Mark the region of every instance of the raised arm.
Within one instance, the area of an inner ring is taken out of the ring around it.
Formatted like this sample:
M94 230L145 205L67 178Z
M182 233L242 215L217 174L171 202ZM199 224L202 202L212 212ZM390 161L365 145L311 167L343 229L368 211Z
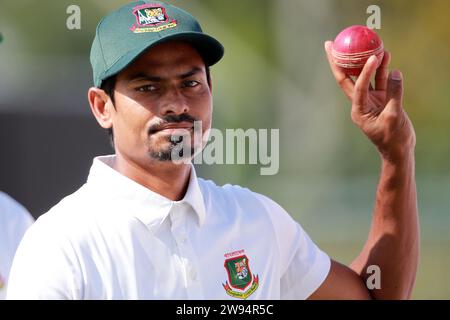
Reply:
M329 276L322 285L310 298L315 299L363 299L367 298L382 299L409 299L415 282L419 253L419 226L416 191L414 151L416 139L413 127L403 107L402 101L403 89L403 76L398 70L389 74L388 67L391 55L386 52L380 68L376 70L377 62L375 55L369 59L356 83L333 64L331 56L331 42L326 42L325 47L331 68L337 82L352 103L351 116L353 121L378 149L381 160L381 173L376 195L375 205L371 227L366 244L360 254L348 268L333 261ZM380 268L381 289L369 290L366 285L368 267L373 265ZM375 89L371 85L371 78L376 71Z

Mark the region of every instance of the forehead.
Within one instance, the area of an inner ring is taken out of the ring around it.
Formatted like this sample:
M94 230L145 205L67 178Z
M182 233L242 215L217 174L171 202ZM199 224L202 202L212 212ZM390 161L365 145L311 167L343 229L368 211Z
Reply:
M163 75L167 76L179 74L184 72L188 69L197 68L204 70L205 64L201 56L193 46L187 43L181 42L166 42L151 48L143 54L135 61L118 75L118 78L128 78L134 74L141 72L157 75Z

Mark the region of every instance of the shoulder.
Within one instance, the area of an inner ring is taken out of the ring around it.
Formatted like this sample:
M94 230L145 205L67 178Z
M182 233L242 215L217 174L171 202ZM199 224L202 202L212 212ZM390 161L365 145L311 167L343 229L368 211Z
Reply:
M56 242L60 248L71 247L77 248L86 244L97 241L99 234L106 234L114 236L117 228L126 233L129 229L125 224L131 224L136 221L129 212L134 210L133 203L125 201L121 201L113 196L93 190L87 183L73 193L67 196L45 213L40 216L33 225L29 233L29 244L32 246L40 241L48 242L49 241Z
M217 185L214 181L201 178L198 178L198 181L203 194L211 197L226 198L243 198L241 197L255 199L261 196L261 195L245 187L233 184Z
M84 218L89 217L89 213L93 211L92 208L96 205L94 201L89 200L90 194L85 190L85 186L83 186L75 192L65 197L59 202L39 217L30 229L28 233L30 238L36 239L40 237L49 241L62 240L61 237L72 234L78 230L80 225L86 222Z
M231 198L253 197L253 192L247 188L238 185L226 184L221 186L216 184L213 180L207 180L200 178L198 178L199 185L201 189L202 193L204 197L213 198L217 198L217 200L228 200Z
M80 268L77 256L73 246L73 235L77 233L81 224L76 224L72 214L65 209L71 198L63 200L47 212L39 217L28 229L24 235L16 251L11 269L8 290L8 299L68 299L72 297L68 288L76 288L76 292L80 291L78 281Z
M228 184L221 186L210 180L206 180L199 178L199 183L204 199L206 205L213 203L226 206L230 210L239 208L240 209L247 214L254 212L256 217L260 219L264 216L269 219L278 221L282 220L288 223L294 223L294 222L288 213L277 202L266 196L248 189L248 188L237 185Z
M94 201L95 195L87 190L87 185L83 185L83 186L73 193L61 199L57 204L52 207L45 213L41 215L37 221L41 223L44 221L47 223L67 221L71 223L72 218L78 218L91 208L95 207L99 201Z
M206 180L199 178L198 180L205 202L211 201L216 202L225 202L229 205L237 202L242 205L249 203L255 203L260 204L262 199L260 194L254 192L247 188L238 185L226 184L222 186L217 185L214 181Z
M70 261L75 261L73 257L74 256L73 245L75 239L80 238L81 230L83 230L83 225L86 221L79 218L83 216L88 216L87 211L83 207L86 202L83 187L82 187L74 193L64 198L47 212L43 214L29 227L22 240L19 246L16 256L20 257L18 264L26 265L33 264L44 264L40 257L46 257L47 261L61 261L63 256L67 258L68 256L72 257Z

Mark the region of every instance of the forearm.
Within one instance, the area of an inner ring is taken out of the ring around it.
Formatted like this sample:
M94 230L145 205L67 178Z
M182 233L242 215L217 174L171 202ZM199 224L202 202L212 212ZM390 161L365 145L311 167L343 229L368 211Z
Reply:
M376 265L381 269L381 289L370 290L372 297L376 299L406 299L410 297L414 285L418 262L419 252L419 229L415 174L415 164L413 151L409 151L402 160L395 163L386 160L382 161L381 175L376 194L376 200L372 224L368 239L363 250L351 266L365 281L371 275L367 273L367 266Z

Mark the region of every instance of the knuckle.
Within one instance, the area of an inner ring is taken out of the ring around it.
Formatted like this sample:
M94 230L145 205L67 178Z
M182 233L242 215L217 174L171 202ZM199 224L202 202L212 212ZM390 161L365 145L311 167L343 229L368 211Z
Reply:
M390 111L386 113L385 116L386 121L390 122L394 121L398 118L398 114L395 112Z
M387 80L388 76L387 75L387 70L383 70L378 74L376 75L375 79L381 81L383 81Z
M390 85L391 90L395 91L399 91L401 88L401 84L397 81L392 81Z
M387 112L384 116L384 120L389 128L391 129L397 127L399 120L399 116L397 112L395 112L389 111L391 112Z
M398 112L393 110L386 110L384 115L386 119L390 120L395 119L398 117Z
M395 80L391 80L389 83L389 87L392 92L398 92L402 90L402 85L401 81Z
M351 119L355 124L359 124L360 122L360 114L358 110L357 112L358 106L354 106L352 109L351 114Z
M387 102L394 100L394 101L398 101L400 100L402 95L402 91L400 89L396 89L390 88L389 91L387 98L388 97Z
M366 92L366 91L362 86L358 84L358 85L355 86L355 90L358 94L362 94Z

